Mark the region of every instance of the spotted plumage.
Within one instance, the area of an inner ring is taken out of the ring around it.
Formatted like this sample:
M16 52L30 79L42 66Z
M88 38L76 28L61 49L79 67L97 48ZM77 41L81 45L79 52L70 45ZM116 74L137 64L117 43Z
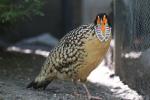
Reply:
M66 79L70 79L75 81L79 80L83 82L86 81L87 76L89 75L92 70L96 68L99 63L101 62L107 51L109 47L111 39L111 37L106 41L103 42L99 40L96 34L95 29L97 22L93 22L93 23L87 25L83 25L71 31L62 38L59 43L55 48L51 50L49 55L44 63L40 73L35 79L35 80L28 85L28 87L39 88L46 88L47 85L54 79L62 79L62 80ZM100 17L101 21L103 21L103 17L106 16L107 18L107 15L105 14L104 14L97 15ZM109 25L109 23L104 23L104 25L107 24ZM101 28L102 26L102 22L99 23L101 23ZM97 16L96 19L94 20L97 20Z

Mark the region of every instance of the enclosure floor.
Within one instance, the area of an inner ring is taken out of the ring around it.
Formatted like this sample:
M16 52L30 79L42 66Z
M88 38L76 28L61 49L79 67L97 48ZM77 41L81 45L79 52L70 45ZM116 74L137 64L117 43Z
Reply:
M80 95L79 96L73 95L74 91L73 87L75 87L73 83L70 81L66 81L56 80L51 83L46 89L47 90L42 90L26 89L27 84L37 75L45 59L44 57L35 55L31 55L16 53L0 52L0 100L87 100L87 97L84 88L80 85L82 84L78 84L79 93ZM138 95L135 91L131 90L128 86L123 84L120 80L119 77L115 76L111 78L110 75L112 74L110 70L106 67L105 67L101 65L88 77L89 82L90 81L95 83L92 83L88 82L87 85L92 95L101 97L102 99L103 100L142 100L141 96ZM95 76L100 76L96 78L95 77Z

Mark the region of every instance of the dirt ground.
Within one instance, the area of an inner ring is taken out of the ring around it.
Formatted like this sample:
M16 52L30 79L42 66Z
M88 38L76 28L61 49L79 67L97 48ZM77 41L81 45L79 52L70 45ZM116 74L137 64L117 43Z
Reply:
M47 90L42 90L26 89L27 84L33 80L38 73L45 59L45 58L41 56L25 54L8 52L2 52L1 50L0 55L0 100L87 100L86 92L85 91L81 84L78 84L79 95L78 96L73 94L75 92L74 88L74 84L70 81L55 80L45 89ZM104 70L103 73L104 77L102 76L100 77L107 79L105 80L100 82L93 80L97 78L92 79L94 76L94 74L89 77L89 81L90 80L96 83L92 83L88 82L86 83L88 87L88 88L92 95L101 97L102 99L103 100L143 100L141 96L137 94L134 90L131 90L128 86L123 84L119 79L117 76L111 77L109 77L109 74L106 69L106 73ZM102 73L97 71L94 73ZM103 69L101 70L105 69L107 68L101 68Z

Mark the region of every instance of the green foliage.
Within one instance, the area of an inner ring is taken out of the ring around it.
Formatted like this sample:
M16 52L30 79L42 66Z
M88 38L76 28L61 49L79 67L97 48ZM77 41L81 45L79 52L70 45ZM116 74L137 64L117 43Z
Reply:
M31 18L32 15L38 15L42 16L44 15L41 10L42 10L42 6L43 4L42 0L0 0L0 23L1 25L6 24L12 24L16 22L17 21L24 20L26 18Z

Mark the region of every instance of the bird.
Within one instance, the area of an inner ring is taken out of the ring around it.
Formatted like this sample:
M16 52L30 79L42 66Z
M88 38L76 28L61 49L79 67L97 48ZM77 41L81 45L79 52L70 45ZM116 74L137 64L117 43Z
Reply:
M74 29L69 32L61 39L60 40L57 46L52 49L49 54L49 55L43 65L40 72L36 78L30 83L27 86L27 88L41 89L45 89L48 85L50 83L54 80L56 79L63 80L73 80L73 82L81 82L85 88L89 99L91 99L95 97L91 95L90 94L85 84L87 80L88 75L101 63L104 57L108 50L112 36L111 35L111 26L109 18L107 14L105 13L99 13L101 14L97 14L95 19L94 19L92 23L80 26L75 29Z

